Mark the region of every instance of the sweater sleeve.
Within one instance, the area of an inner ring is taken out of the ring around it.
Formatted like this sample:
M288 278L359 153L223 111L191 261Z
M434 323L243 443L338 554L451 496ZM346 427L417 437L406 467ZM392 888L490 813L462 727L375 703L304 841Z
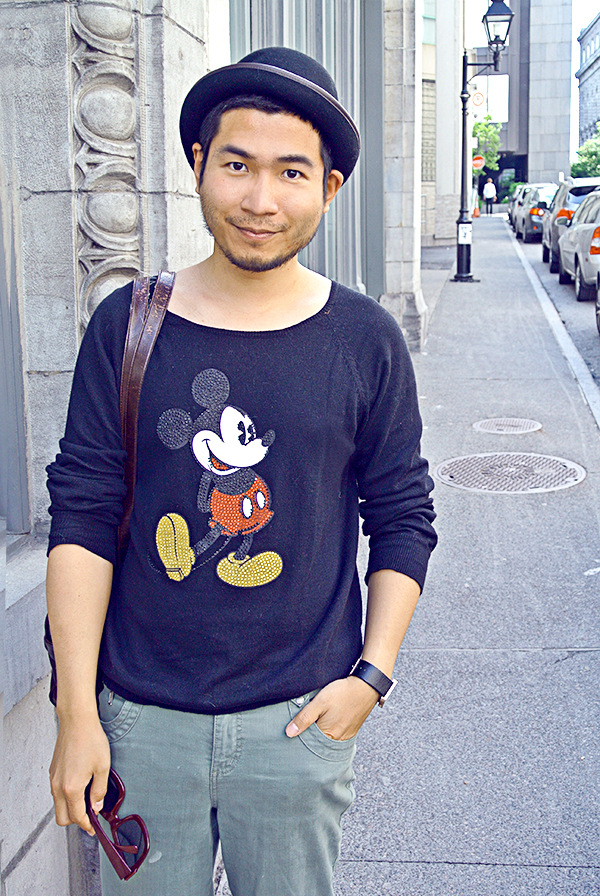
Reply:
M130 285L116 291L101 304L93 316L83 339L75 368L64 438L59 442L60 450L54 462L47 467L48 485L51 501L49 511L52 517L48 551L59 544L78 544L112 563L116 563L117 535L126 490L123 476L124 452L121 435L119 399L121 363L127 326L131 289Z
M423 588L429 557L438 539L432 525L435 516L430 494L434 483L428 474L428 463L420 454L421 424L412 362L401 331L389 314L377 305L376 320L364 329L356 357L357 374L365 396L366 412L358 433L354 461L358 485L364 534L370 537L367 577L379 569L392 569L411 577Z

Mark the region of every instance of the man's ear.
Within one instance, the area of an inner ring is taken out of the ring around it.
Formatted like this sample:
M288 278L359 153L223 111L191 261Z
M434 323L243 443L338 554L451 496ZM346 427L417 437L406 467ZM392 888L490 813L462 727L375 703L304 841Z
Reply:
M200 144L196 142L193 144L192 149L194 156L194 173L196 180L196 192L199 192L200 182L200 174L203 157L202 149Z
M325 214L329 209L331 202L343 184L344 178L341 172L335 169L332 169L329 174L327 181L327 186L325 194L325 203L323 211Z

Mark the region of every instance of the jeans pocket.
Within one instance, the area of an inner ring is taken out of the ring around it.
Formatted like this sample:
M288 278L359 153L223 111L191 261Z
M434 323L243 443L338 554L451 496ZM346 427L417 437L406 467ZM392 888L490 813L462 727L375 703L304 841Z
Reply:
M99 696L98 700L100 721L108 740L111 744L123 737L133 728L144 706L126 699L111 691L105 686Z
M348 761L353 758L356 747L356 735L347 740L334 740L321 731L316 722L299 735L298 738L310 752L328 761ZM317 691L304 697L288 701L290 719L298 713L301 700L303 705L312 698Z

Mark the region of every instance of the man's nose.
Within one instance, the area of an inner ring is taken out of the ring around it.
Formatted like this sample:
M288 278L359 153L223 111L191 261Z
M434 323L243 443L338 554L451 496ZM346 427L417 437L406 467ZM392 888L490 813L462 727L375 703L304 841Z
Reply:
M242 202L243 209L257 217L263 215L274 215L278 210L274 185L272 181L272 176L266 172L256 175L252 179L247 192Z

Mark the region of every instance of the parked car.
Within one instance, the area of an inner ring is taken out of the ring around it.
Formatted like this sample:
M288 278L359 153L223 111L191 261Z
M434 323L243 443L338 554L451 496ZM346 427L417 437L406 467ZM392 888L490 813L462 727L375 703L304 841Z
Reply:
M509 198L508 205L508 218L511 225L514 229L514 214L518 206L518 203L529 190L530 186L528 183L516 185L512 194Z
M578 207L588 194L600 186L600 177L586 178L573 178L569 177L560 184L550 207L549 213L543 217L542 244L542 257L544 262L550 262L550 273L559 273L558 241L563 232L557 224L557 218L562 217L571 218Z
M585 197L570 220L565 216L558 217L558 226L562 233L558 241L559 257L559 283L569 283L574 277L576 298L580 301L596 297L600 276L600 188Z
M521 239L525 242L531 242L537 237L542 238L542 222L547 210L550 206L558 187L555 183L535 184L524 196L522 200L517 202L514 217L514 226L517 239Z

